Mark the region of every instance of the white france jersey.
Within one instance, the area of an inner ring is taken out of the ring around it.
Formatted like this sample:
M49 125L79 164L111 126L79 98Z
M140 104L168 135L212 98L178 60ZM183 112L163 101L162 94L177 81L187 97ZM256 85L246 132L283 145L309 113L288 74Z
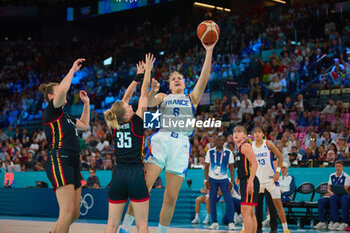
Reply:
M270 182L273 178L275 171L273 164L273 159L272 154L270 150L267 145L267 141L263 139L263 144L258 148L256 145L256 141L252 141L252 147L256 157L258 164L256 175L258 178L260 183L266 183Z
M159 131L162 132L175 132L187 136L192 136L194 128L195 122L194 113L195 115L195 109L189 96L184 94L171 94L164 98L160 106L159 112L163 114L160 117L162 125Z

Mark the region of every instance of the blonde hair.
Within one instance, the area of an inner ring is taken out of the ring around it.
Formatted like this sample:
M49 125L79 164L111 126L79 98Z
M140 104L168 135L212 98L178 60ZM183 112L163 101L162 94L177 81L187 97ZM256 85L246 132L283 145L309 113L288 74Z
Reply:
M42 92L46 101L49 102L50 100L48 96L48 94L53 94L54 90L54 87L60 84L53 82L51 82L47 84L41 84L39 87L39 91Z
M123 101L119 101L115 103L114 103L111 108L104 112L104 117L108 127L119 130L119 124L123 123L125 119L124 117L125 113L124 103Z
M179 73L181 72L175 71L171 73L170 72L169 79L170 82L171 77L175 75L178 75L182 77L183 79L183 74Z

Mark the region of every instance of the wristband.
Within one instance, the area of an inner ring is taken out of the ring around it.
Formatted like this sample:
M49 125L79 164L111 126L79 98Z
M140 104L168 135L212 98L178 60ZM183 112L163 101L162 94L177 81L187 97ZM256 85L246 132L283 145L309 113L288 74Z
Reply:
M141 81L143 79L144 75L145 74L136 74L136 75L133 80L137 82Z
M207 182L209 180L205 179L204 182Z
M279 167L277 167L276 171L279 172L281 171L281 168Z

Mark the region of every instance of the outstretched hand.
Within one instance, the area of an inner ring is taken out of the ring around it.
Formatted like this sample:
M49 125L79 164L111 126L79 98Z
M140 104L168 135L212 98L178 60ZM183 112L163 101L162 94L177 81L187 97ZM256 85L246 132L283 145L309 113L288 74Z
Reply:
M81 90L79 93L80 99L84 102L82 103L87 104L91 101L90 100L86 92L87 91Z
M153 65L156 59L153 54L149 53L147 54L146 54L145 58L145 62L144 66L145 70L151 71L153 69Z
M137 65L136 63L137 70L137 74L143 74L145 70L144 65L145 65L144 61L139 61Z
M160 85L158 81L153 78L151 83L151 87L152 91L156 92L157 94L160 88Z
M83 58L79 58L81 59L77 59L73 64L72 68L74 72L76 72L82 67L82 63L86 60Z

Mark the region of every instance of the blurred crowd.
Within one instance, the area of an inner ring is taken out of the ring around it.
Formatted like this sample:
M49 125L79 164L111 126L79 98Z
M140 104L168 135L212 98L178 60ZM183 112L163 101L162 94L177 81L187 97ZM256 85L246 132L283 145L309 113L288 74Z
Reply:
M317 95L317 90L349 87L350 55L350 21L344 17L337 17L324 11L321 5L310 5L306 4L267 10L261 6L248 8L247 17L243 19L224 12L207 12L204 18L213 19L220 27L220 39L215 49L207 92L216 91L227 93L227 83L238 82L241 90L234 95L225 95L221 98L215 99L215 103L207 110L198 109L196 117L200 119L216 118L222 120L223 124L219 129L212 128L196 129L192 141L190 168L203 167L205 152L212 147L217 135L226 135L226 147L233 149L233 144L231 136L233 127L238 124L244 125L249 132L256 126L264 127L266 137L274 142L283 153L285 160L292 166L326 166L324 162L332 163L337 159L349 160L349 113L343 102L330 99L328 105L322 106L323 111L316 111L308 102L308 98ZM65 107L67 111L81 104L78 93L82 88L88 92L94 109L91 115L91 127L86 131L80 133L81 151L81 168L86 170L90 168L108 170L113 167L113 146L111 142L111 135L103 119L101 112L116 101L120 100L136 72L136 62L143 58L143 54L151 48L157 59L152 76L160 82L160 92L169 93L167 79L171 71L177 70L184 74L187 92L191 92L201 71L205 51L199 43L194 29L203 18L197 19L190 15L185 17L175 16L171 22L152 22L146 19L135 27L124 26L116 28L112 34L101 37L85 35L83 31L73 37L68 50L66 45L57 41L9 41L0 43L0 100L2 104L0 108L0 166L5 170L44 170L47 153L47 142L42 129L28 132L25 125L30 125L35 120L39 121L46 104L38 89L39 83L59 81L65 76L75 58L83 57L87 60L83 67L74 77L68 96L69 104ZM131 99L132 104L138 103L139 86ZM145 152L149 144L149 136L153 133L146 130ZM103 60L112 56L113 61L112 65L103 65ZM269 56L263 56L265 50L274 50ZM302 94L293 99L292 95L302 90ZM270 99L274 101L273 107L265 103Z

